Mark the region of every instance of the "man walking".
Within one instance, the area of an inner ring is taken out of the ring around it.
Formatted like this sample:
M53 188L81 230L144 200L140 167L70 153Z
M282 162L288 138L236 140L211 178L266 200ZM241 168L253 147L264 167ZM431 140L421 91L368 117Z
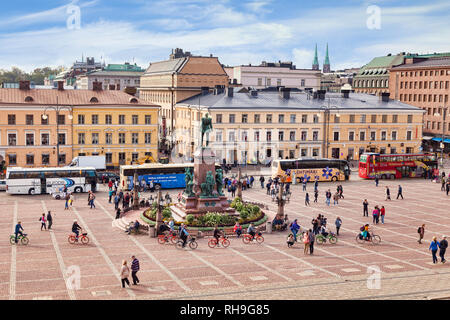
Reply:
M363 216L367 216L368 218L368 206L369 204L366 198L363 203Z
M425 228L425 224L422 225L422 226L418 228L419 238L418 242L419 244L423 243L421 241L424 237Z
M314 192L314 202L317 203L318 201L318 196L319 194L317 188Z
M310 204L309 195L308 191L305 196L305 206L309 206Z
M398 189L397 200L400 196L403 200L402 189L401 184L400 186L399 184Z
M375 182L377 188L379 183L379 178L377 174L375 177Z
M131 268L132 274L133 284L136 285L139 283L139 280L137 276L137 273L140 269L139 261L135 256L131 256L132 260Z
M448 240L447 242L446 237L445 235L441 238L443 238L440 242L440 247L439 245L440 250L439 255L441 259L441 262L444 263L446 262L445 257L445 253L448 246Z
M327 206L330 206L331 197L331 193L329 189L328 190L326 193L326 202Z
M388 186L386 186L386 201L389 200L391 200L390 194L390 190Z
M51 211L48 211L47 217L48 225L48 230L50 230L52 226L52 218Z
M313 255L314 249L315 235L313 231L312 233L310 229L309 236L309 243L310 255Z
M336 228L336 233L338 237L339 235L339 231L342 224L342 221L340 217L337 217L335 222Z

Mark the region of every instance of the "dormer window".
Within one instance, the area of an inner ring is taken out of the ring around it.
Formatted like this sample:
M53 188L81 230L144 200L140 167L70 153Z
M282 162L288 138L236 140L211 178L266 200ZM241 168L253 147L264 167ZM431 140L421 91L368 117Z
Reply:
M138 100L135 98L130 98L129 102L132 103L138 103Z
M25 102L33 102L34 100L31 96L27 96L25 99Z
M92 97L90 100L90 103L98 103L99 102L97 98L96 97Z

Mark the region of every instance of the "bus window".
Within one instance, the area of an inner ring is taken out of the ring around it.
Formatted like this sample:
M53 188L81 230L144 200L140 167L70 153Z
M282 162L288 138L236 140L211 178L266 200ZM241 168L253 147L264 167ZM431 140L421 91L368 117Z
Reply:
M39 172L27 172L26 177L28 179L40 179L41 177L41 173Z
M96 177L96 172L92 170L88 170L87 172L87 176L92 177Z
M57 177L63 178L71 176L69 174L69 171L61 171L59 170L55 172Z
M25 173L23 172L11 172L9 175L9 179L25 179Z

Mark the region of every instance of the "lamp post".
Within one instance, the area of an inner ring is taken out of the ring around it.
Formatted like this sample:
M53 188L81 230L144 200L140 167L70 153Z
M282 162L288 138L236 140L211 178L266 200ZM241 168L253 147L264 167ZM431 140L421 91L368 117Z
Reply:
M331 110L334 109L337 111L336 116L338 118L341 116L338 112L339 108L336 106L331 106L330 104L331 100L332 99L328 98L328 105L326 106L321 106L320 109L324 114L324 118L323 122L324 126L323 129L325 137L324 136L323 145L322 155L324 158L328 158L329 154L328 150L329 148L329 132L330 118ZM320 113L317 113L317 116L320 117Z
M73 108L69 106L60 106L58 102L58 97L56 106L49 106L45 107L44 112L43 116L42 114L42 119L46 120L48 119L47 110L54 110L56 114L56 138L57 158L57 166L59 167L60 163L59 158L59 146L60 142L59 141L59 115L60 111L65 110L69 111L71 113L67 116L71 121L73 118L72 111L73 113Z
M286 197L288 196L284 194L284 185L286 182L285 177L279 177L280 179L280 184L279 193L277 201L278 208L277 209L277 217L283 219L284 217L284 208L286 201Z
M443 156L445 145L444 141L445 137L445 118L447 111L446 107L444 106L443 110L442 108L442 135L440 146L441 152L441 157L440 161L441 167L442 169L444 167L443 160ZM441 114L439 113L434 113L434 116L439 117L441 116Z

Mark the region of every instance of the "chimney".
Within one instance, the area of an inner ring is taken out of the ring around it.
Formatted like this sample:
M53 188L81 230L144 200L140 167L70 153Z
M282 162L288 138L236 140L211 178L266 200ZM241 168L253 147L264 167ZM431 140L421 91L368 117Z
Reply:
M232 87L228 87L227 94L227 95L229 98L233 98L234 94L234 88Z
M64 89L64 81L58 81L57 84L57 88L59 91L63 91Z
M103 90L102 83L103 82L95 82L97 81L93 82L93 91L101 91Z
M209 87L201 87L201 95L203 96L208 94L209 92Z
M390 100L390 93L384 92L382 93L381 94L381 101L384 102L389 102Z
M326 91L327 90L318 90L317 93L318 94L318 98L319 100L323 100L325 99Z
M258 91L256 90L251 90L250 92L251 96L256 98L258 95Z
M349 97L350 90L341 90L343 98L348 99Z
M290 88L280 87L279 90L280 97L287 100L290 99L290 93L291 89Z
M22 90L30 90L30 81L20 81L19 84L19 89Z

